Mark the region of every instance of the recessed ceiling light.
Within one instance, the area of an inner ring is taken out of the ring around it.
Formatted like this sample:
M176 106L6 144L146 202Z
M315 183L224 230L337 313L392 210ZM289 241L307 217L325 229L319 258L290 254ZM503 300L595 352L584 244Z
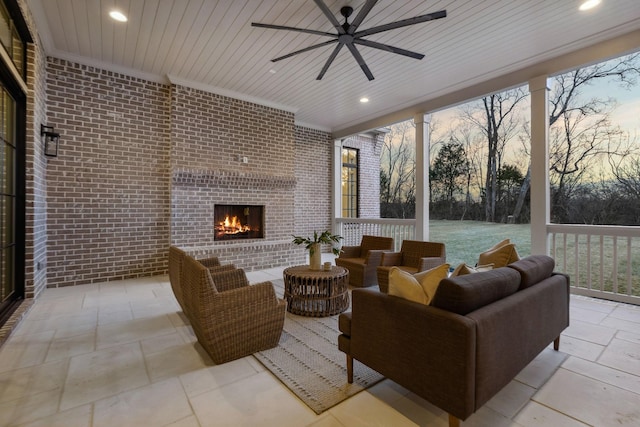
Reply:
M128 18L122 13L121 12L116 10L113 10L109 12L110 17L115 20L121 22L127 22Z
M601 0L586 0L579 6L579 10L581 11L585 11L593 8L597 6L601 3Z
M370 100L366 97L362 97L361 99L360 97L360 102L363 103L368 103L369 101Z
M275 69L271 69L268 71L272 74L275 74L276 72L276 70Z

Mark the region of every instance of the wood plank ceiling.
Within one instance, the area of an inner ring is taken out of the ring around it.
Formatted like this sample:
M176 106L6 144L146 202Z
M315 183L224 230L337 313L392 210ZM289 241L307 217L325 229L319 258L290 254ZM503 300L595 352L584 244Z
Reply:
M274 63L270 59L328 40L323 36L251 27L251 22L300 27L334 33L334 28L312 0L28 0L48 55L159 81L172 81L282 108L295 112L296 122L325 130L334 131L524 67L640 28L640 5L638 0L607 0L589 13L578 12L579 0L405 0L380 0L373 8L359 29L442 10L448 11L446 18L372 35L368 39L425 54L425 59L417 60L362 46L358 48L376 79L369 82L347 48L342 50L322 80L316 78L335 45L317 49ZM355 9L353 19L365 0L325 0L341 23L340 8L348 4ZM128 16L128 23L118 23L108 17L110 9L119 9ZM365 95L371 101L361 105L359 99Z

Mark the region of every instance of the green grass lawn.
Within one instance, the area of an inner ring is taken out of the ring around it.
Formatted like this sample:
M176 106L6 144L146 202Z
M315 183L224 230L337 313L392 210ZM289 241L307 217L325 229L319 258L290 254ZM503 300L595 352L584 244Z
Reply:
M569 235L565 244L560 236L555 240L556 254L551 254L556 259L556 270L570 274L572 286L625 294L636 296L640 296L640 239L633 239L631 248L627 248L627 238L619 238L614 242L610 236L603 239L602 264L600 260L600 244L597 238L592 239L589 255L584 235L579 237L578 254L576 254L574 237ZM471 221L431 220L429 241L442 242L446 244L447 261L453 268L463 262L472 266L477 263L479 254L503 239L509 238L515 244L520 258L531 254L530 224L500 224ZM628 266L626 255L628 250L632 251L632 265ZM614 260L612 254L618 253L618 258ZM612 268L617 261L616 271Z
M431 220L429 241L446 243L447 262L453 267L463 262L472 266L476 264L480 253L485 251L496 243L507 238L516 244L516 248L520 257L528 256L531 252L530 224L501 224L473 221Z

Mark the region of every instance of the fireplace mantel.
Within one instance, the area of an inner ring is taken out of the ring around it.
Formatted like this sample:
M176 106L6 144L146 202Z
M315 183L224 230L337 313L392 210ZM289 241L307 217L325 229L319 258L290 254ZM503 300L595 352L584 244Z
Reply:
M294 190L296 185L296 178L292 176L284 176L250 173L238 171L216 170L197 170L179 169L172 172L172 184L176 186L214 186L218 188L246 188L262 190L273 189Z

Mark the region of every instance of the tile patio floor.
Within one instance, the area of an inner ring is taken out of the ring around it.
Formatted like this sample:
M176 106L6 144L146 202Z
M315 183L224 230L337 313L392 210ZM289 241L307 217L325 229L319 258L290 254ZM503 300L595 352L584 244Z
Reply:
M192 330L185 323L174 298L167 277L148 278L46 290L0 350L0 426L317 426L447 426L446 414L389 380L385 380L317 416L251 356L216 367L196 343ZM495 397L461 425L465 426L640 426L640 307L575 296L571 297L571 325L562 336L560 353L548 348ZM252 283L282 278L282 268L247 273Z

